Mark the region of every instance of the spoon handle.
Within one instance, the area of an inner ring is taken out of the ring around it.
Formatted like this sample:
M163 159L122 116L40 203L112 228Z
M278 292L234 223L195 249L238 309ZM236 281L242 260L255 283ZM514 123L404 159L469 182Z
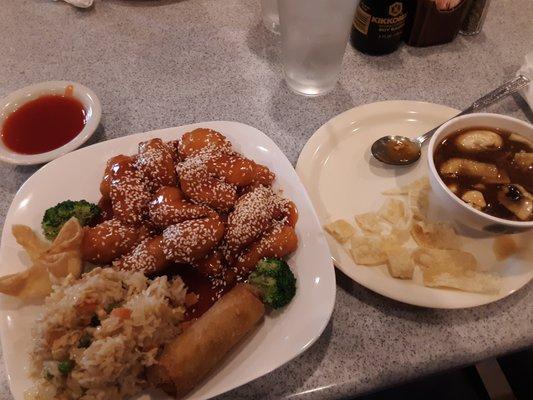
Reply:
M531 82L528 78L522 75L518 75L518 76L506 82L494 90L482 97L473 102L471 106L466 110L470 110L467 112L474 112L480 109L483 109L495 103L513 93L527 86Z
M455 117L471 113L485 108L497 102L513 93L527 86L531 82L528 78L522 75L518 75L518 76L504 83L500 86L489 93L476 100L467 108L455 116ZM421 144L428 140L442 124L415 139L419 143Z

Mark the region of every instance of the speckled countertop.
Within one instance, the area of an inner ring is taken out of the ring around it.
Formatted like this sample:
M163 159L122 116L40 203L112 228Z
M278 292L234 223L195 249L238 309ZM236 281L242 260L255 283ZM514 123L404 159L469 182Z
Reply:
M282 81L277 40L260 25L258 0L129 0L97 0L94 8L81 12L62 2L38 0L0 0L0 96L30 83L55 79L68 79L81 82L96 91L103 103L103 125L93 142L138 132L208 120L234 120L252 125L268 134L294 163L305 142L318 127L336 114L360 104L389 99L425 100L461 108L514 73L531 47L533 10L529 0L500 0L492 4L483 33L474 37L458 37L453 44L423 49L404 47L392 55L378 58L364 56L347 47L340 85L326 97L308 99L292 94ZM269 375L224 395L223 399L290 398L320 399L341 398L379 389L405 380L516 350L533 344L533 284L529 285L513 295L494 304L469 310L449 311L422 309L401 304L374 294L337 272L338 288L336 304L332 319L318 342L303 355ZM37 168L0 165L0 224L16 191ZM491 110L524 119L533 118L521 100L509 98ZM0 369L0 399L11 399L2 362Z

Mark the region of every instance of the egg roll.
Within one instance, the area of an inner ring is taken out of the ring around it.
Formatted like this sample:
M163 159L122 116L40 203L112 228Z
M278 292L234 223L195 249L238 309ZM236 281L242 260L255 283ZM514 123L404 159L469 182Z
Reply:
M265 308L256 291L247 284L238 284L233 289L223 296L204 314L176 338L165 346L157 364L148 371L148 378L151 383L161 388L170 395L181 398L199 384L213 369L219 365L232 348L252 330L262 318L265 312Z

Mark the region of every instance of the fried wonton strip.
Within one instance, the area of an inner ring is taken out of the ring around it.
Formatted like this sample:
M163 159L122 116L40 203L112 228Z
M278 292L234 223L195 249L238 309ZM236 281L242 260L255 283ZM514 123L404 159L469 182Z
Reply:
M353 216L356 223L362 231L368 234L382 234L386 227L385 222L377 213L373 212L368 212L366 213L360 214Z
M478 293L493 294L497 293L501 282L501 278L495 275L488 273L476 271L477 267L477 262L475 258L472 254L459 250L444 250L423 248L419 248L413 252L413 260L421 269L423 285L430 287L445 287L465 291Z
M412 251L397 245L390 246L385 247L384 251L387 257L387 265L389 273L395 278L404 279L412 279L415 265L412 259L411 255Z
M459 250L448 250L425 248L417 248L412 254L414 262L419 265L427 276L434 274L445 273L460 274L468 270L473 271L477 269L477 261L473 254Z
M443 222L437 222L433 223L418 221L412 225L411 232L412 236L419 246L438 249L459 249L461 246L461 240L451 225Z
M409 216L405 204L402 200L394 199L388 199L379 210L379 215L388 222L393 225L401 225L406 226L408 222Z
M353 235L350 241L350 253L354 261L359 265L372 266L386 263L387 257L383 250L383 243L380 237L376 237Z
M487 273L474 271L466 271L460 275L456 275L449 273L445 273L435 274L428 277L424 274L424 284L429 287L442 287L455 289L463 291L485 294L489 294L493 295L498 293L500 289L501 279L500 277Z
M406 185L402 187L389 189L382 192L383 195L408 195L410 191L429 188L429 181L427 177L423 177Z
M511 235L503 235L495 238L493 244L493 251L497 260L502 261L508 258L516 253L519 249L519 247Z
M427 217L429 206L429 188L423 188L419 189L409 192L408 197L408 202L411 214L413 219L418 220L425 220Z
M331 235L340 243L345 243L349 238L355 234L355 230L351 224L344 220L340 219L329 224L324 226L325 230Z

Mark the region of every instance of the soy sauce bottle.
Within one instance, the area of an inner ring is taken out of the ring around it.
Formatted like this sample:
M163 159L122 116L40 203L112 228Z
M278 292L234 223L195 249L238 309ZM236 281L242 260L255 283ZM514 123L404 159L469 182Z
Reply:
M406 1L390 0L360 0L356 10L351 33L351 42L353 46L361 52L373 55L379 55L391 53L397 49L401 41L407 18L407 6Z

